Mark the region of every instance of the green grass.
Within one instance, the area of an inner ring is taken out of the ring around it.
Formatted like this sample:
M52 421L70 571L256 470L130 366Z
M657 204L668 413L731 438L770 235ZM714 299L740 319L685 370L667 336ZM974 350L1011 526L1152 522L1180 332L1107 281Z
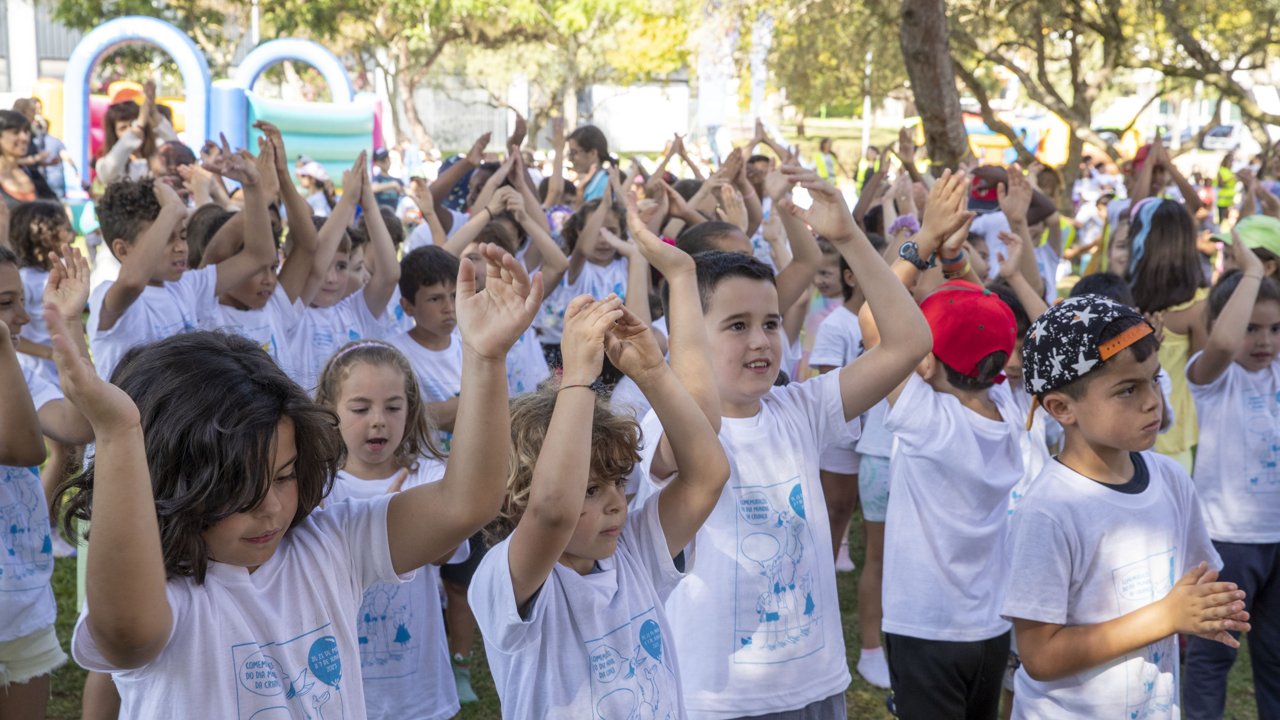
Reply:
M837 574L845 639L853 682L846 693L849 717L871 720L891 718L885 707L886 692L864 682L853 670L859 646L857 626L856 583L858 576L858 572ZM71 720L80 717L80 699L85 673L71 662L54 674L48 718ZM1255 720L1257 716L1254 704L1252 679L1246 644L1230 676L1226 720ZM53 583L59 606L57 632L67 652L75 618L75 559L60 559L56 564ZM483 656L483 645L478 640L473 668L473 685L481 700L475 704L466 706L458 717L463 720L498 720L501 716L496 693ZM851 535L850 554L858 564L862 565L863 545L857 517Z

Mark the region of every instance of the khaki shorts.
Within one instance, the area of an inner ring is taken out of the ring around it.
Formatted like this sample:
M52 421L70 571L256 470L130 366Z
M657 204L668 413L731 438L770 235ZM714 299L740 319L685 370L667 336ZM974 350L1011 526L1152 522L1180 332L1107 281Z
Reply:
M0 642L0 688L6 687L10 684L22 684L41 676L49 674L67 661L67 657L61 648L53 625L28 635L10 641Z

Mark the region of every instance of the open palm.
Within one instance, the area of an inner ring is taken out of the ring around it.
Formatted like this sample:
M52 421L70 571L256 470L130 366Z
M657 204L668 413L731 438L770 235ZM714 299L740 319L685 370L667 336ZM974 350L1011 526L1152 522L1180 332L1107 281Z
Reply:
M486 278L484 290L476 292L474 263L464 262L460 264L456 296L459 327L465 345L482 356L493 359L503 359L513 344L530 326L542 302L543 290L541 274L536 272L532 280L519 262L511 255L494 246L486 244L479 248L485 260Z

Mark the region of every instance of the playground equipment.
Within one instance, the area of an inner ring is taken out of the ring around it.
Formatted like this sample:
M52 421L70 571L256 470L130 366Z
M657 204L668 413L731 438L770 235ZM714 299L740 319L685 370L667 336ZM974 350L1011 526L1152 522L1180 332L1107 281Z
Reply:
M249 53L231 79L212 81L206 59L192 40L172 24L153 17L129 16L108 21L86 34L69 58L60 100L63 122L62 135L69 151L81 169L90 167L95 147L90 135L94 124L101 132L101 114L116 97L132 90L129 83L113 83L113 92L95 103L101 107L92 113L89 85L93 68L101 58L125 44L142 43L154 45L169 54L177 64L184 84L184 98L158 98L175 111L175 127L193 149L224 133L231 145L255 149L258 132L251 125L259 119L279 125L290 153L304 154L325 166L331 177L340 180L342 170L359 151L382 147L380 109L375 95L355 94L342 62L323 46L303 39L279 39L262 44ZM322 73L333 99L329 103L282 101L255 95L252 86L267 68L287 60L307 63ZM52 91L46 103L47 115L57 116ZM40 90L55 90L55 81L41 81Z

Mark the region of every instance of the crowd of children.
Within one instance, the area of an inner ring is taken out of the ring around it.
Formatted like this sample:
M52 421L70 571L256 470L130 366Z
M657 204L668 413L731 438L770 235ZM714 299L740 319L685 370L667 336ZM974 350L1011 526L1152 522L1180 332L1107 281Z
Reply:
M386 150L356 158L337 186L315 162L291 168L281 132L262 122L256 154L215 142L162 168L144 147L167 126L151 106L115 109L119 126L98 166L101 251L92 276L61 206L45 200L13 203L0 251L0 507L0 718L43 718L53 671L68 660L54 632L53 558L78 541L85 590L69 653L88 672L83 717L350 717L446 719L477 698L469 675L478 632L505 718L843 719L853 670L888 695L900 718L1221 718L1241 632L1248 632L1259 717L1280 716L1280 203L1245 171L1242 208L1209 216L1157 140L1125 172L1125 197L1102 207L1093 188L1077 193L1075 221L1059 214L1061 187L1047 168L977 167L921 175L907 133L893 150L908 166L891 179L887 162L863 172L853 210L832 182L841 167L825 145L811 170L763 129L704 175L677 137L654 173L614 158L599 127L554 128L555 160L546 178L529 167L522 120L497 160L484 136L430 180L393 178ZM847 649L836 572L854 570L847 542L859 508L865 549L857 591L859 653ZM0 145L18 147L32 132L19 114L0 127ZM1218 268L1204 259L1206 221L1225 248ZM1067 287L1074 260L1102 269ZM696 176L681 180L665 168L678 156Z

